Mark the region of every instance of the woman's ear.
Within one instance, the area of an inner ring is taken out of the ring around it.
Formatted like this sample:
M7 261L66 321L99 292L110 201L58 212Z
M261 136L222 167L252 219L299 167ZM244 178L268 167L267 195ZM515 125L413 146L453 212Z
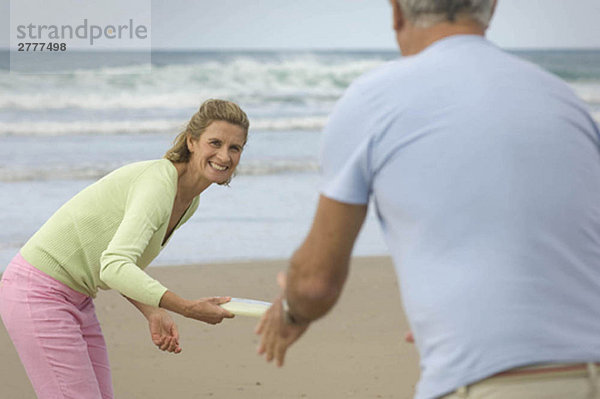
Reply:
M194 141L192 137L188 134L186 137L186 142L187 148L189 153L193 153L193 149Z

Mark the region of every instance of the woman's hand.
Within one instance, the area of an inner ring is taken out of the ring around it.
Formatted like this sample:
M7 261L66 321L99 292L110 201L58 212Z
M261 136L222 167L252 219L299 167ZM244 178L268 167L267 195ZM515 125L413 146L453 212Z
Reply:
M166 291L161 298L159 307L175 312L189 318L202 321L211 324L218 324L225 318L233 318L235 315L219 306L220 305L228 302L232 299L229 297L213 297L190 301L180 297L171 291Z
M213 325L221 322L225 318L233 318L234 314L224 309L220 305L228 302L232 299L229 297L212 297L210 298L205 298L188 302L185 308L184 315L186 317L202 321Z
M180 353L182 349L179 344L179 334L175 323L169 314L164 309L157 309L147 316L152 340L155 345L161 350L176 354Z

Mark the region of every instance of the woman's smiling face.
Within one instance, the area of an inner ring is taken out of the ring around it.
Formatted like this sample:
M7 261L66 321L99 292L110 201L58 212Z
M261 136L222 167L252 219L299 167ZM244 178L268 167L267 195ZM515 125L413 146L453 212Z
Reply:
M191 153L189 165L194 174L200 174L203 178L212 183L224 184L229 181L239 162L246 140L246 132L242 127L223 121L213 121L205 130L196 141L188 137L188 147Z

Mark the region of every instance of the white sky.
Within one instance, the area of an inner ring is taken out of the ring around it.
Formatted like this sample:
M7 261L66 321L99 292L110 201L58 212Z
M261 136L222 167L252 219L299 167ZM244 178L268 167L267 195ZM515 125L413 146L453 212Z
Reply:
M395 45L391 28L391 11L387 0L152 0L152 48L170 49L195 48L230 49L299 49L327 48L394 49ZM600 0L499 0L499 5L488 34L491 40L505 48L600 48ZM0 0L0 47L8 47L9 19L9 0ZM52 7L54 0L46 0L48 18L67 13L59 7ZM100 5L102 0L93 0ZM28 0L12 0L22 2Z

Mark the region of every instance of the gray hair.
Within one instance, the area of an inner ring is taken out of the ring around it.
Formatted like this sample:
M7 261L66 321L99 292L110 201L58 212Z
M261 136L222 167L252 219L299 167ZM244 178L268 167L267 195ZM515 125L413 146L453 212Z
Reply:
M492 14L494 0L396 0L400 6L406 19L413 24L423 28L427 28L442 22L454 22L458 16L466 16L476 21L484 27L488 27Z

